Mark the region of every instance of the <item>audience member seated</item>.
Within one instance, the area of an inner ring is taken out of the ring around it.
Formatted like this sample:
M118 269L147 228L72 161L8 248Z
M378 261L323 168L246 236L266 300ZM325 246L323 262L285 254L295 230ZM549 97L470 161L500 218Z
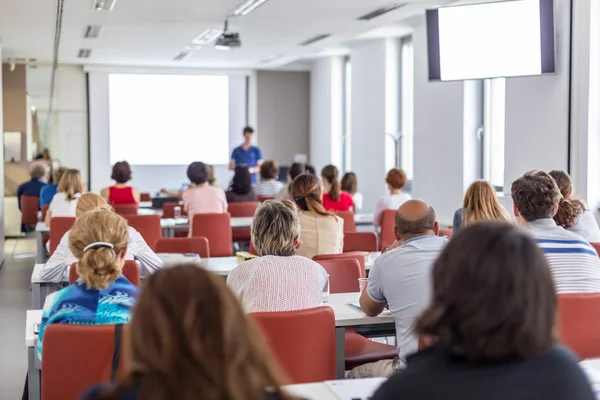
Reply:
M496 192L492 185L487 181L483 180L479 180L472 183L467 190L464 198L463 207L457 210L454 215L452 228L454 235L462 228L474 222L488 220L492 220L508 222L510 218L505 208L499 203Z
M311 174L315 176L317 176L315 167L313 165L309 164L305 164L304 166L305 168L305 172Z
M141 195L137 189L126 184L132 179L132 174L130 166L127 161L120 161L113 166L111 178L117 183L109 188L102 189L101 194L111 205L120 205L135 204L139 203Z
M350 211L354 210L354 203L351 195L341 191L341 185L339 181L339 172L336 166L328 165L322 169L321 173L324 191L322 203L324 207L327 211Z
M220 187L216 179L214 169L214 165L206 164L208 172L208 181L209 185L215 187L220 188ZM160 190L160 193L170 197L176 197L182 200L184 191L184 188L174 192L164 188ZM183 188L188 187L187 183L186 185L182 185Z
M217 181L215 174L214 166L210 164L207 164L208 174L208 182L210 186L214 186L215 187L220 188L220 187Z
M360 366L351 371L349 378L391 376L395 371L395 366L404 365L406 356L417 351L419 339L412 331L413 320L429 305L431 290L430 276L433 264L447 243L447 239L438 236L439 227L434 210L430 205L419 200L408 200L396 211L395 230L396 241L389 251L377 258L369 273L367 289L361 294L360 303L362 309L368 316L377 316L388 306L395 320L399 360L385 360Z
M273 161L265 161L260 167L260 181L255 187L256 194L259 196L269 197L273 197L277 196L282 189L284 185L282 182L277 181L279 174L279 167L277 163Z
M536 240L546 254L558 293L593 293L600 292L600 260L594 248L580 236L557 225L553 218L557 212L562 195L555 181L548 173L540 171L530 171L512 184L512 197L514 204L514 213L518 223L526 229Z
M556 223L566 229L579 235L589 242L600 242L600 230L593 213L580 198L573 196L573 188L570 177L566 172L555 170L549 173L557 183L563 198L560 200L557 214L553 217Z
M298 176L293 182L291 193L295 203L299 209L298 213L301 229L300 238L301 244L298 254L305 257L312 258L316 255L325 254L338 254L343 252L343 229L344 223L342 219L334 214L325 210L322 203L321 184L316 176L308 173L305 173Z
M380 199L377 203L373 222L375 227L378 228L381 226L381 221L382 215L385 210L396 210L404 203L413 198L408 194L401 191L407 183L407 178L405 172L402 170L397 168L393 168L386 174L386 182L389 192L389 194Z
M484 222L469 226L452 239L433 266L433 294L431 303L415 323L415 334L433 343L430 347L408 357L406 369L400 371L381 386L371 399L376 400L414 399L425 400L450 399L473 400L541 399L548 400L563 400L568 399L591 400L595 398L589 383L576 358L570 351L556 343L554 332L557 309L557 299L547 261L532 239L527 234L511 224L495 222Z
M240 264L228 275L227 284L240 299L246 312L289 311L316 307L321 304L323 289L328 279L326 271L316 261L296 255L300 244L300 221L294 204L290 200L278 201L265 201L256 211L252 225L252 241L258 253L258 257Z
M126 256L128 243L128 230L126 221L115 213L105 210L97 210L81 216L74 225L69 238L69 248L78 260L77 269L80 276L77 282L60 290L45 307L38 338L38 357L42 354L43 335L45 327L50 324L78 324L87 325L128 323L131 311L138 293L138 288L127 280L121 273Z
M189 216L190 236L192 231L193 218L195 214L214 213L227 213L227 200L224 190L218 187L210 186L208 181L209 173L207 165L202 162L192 162L187 169L187 175L190 181L193 185L184 192L182 197L184 205L184 209Z
M292 400L280 389L284 383L275 361L258 328L244 313L239 303L220 277L194 265L181 265L159 271L146 281L134 311L126 346L129 350L127 363L134 368L113 386L103 388L95 387L82 400L191 399L224 400Z
M243 202L257 202L257 195L252 185L252 177L247 166L242 165L235 167L235 172L230 186L226 194L226 200L228 203Z
M68 169L64 167L60 167L53 170L51 174L50 180L48 184L42 187L40 191L40 207L50 204L54 196L57 192L58 185L63 175Z
M127 225L128 237L125 259L130 260L137 260L141 266L141 275L145 276L149 275L163 266L162 260L152 251L138 231ZM41 270L40 275L42 280L54 282L60 282L64 276L67 276L69 267L72 263L77 262L78 258L69 248L69 243L71 231L69 231L62 238L56 250ZM76 220L80 219L89 212L103 210L113 211L112 209L104 199L98 195L93 193L86 193L81 196L77 202L76 209Z
M80 171L75 169L69 169L64 174L58 186L58 190L50 204L46 217L45 222L50 227L50 219L53 217L76 217L76 208L77 202L83 191L84 191Z
M20 210L21 208L21 196L35 196L40 197L40 193L42 188L47 185L47 181L49 170L48 166L43 162L35 162L31 165L30 172L31 179L28 181L19 185L17 190L18 204Z
M277 200L282 200L286 199L293 200L290 194L293 181L299 175L305 172L304 164L294 162L288 170L288 179L287 177L288 184L283 187L277 196Z
M353 200L356 211L360 211L363 207L363 196L358 190L358 185L357 178L356 174L352 172L347 172L343 177L341 181L341 189L342 191L351 195Z

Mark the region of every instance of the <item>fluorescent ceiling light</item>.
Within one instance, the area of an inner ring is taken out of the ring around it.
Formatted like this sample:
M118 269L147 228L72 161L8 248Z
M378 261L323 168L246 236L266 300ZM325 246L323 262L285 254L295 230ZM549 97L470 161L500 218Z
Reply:
M230 16L234 16L238 17L242 16L246 16L263 4L268 0L246 0L235 8L230 14Z
M91 49L80 49L78 52L78 58L89 58L91 55Z
M88 25L84 34L85 39L86 38L98 38L101 33L103 29L103 26L99 25Z
M223 32L223 30L221 29L207 29L201 33L196 37L192 40L192 43L197 45L208 44L212 42L218 38Z
M190 45L188 46L184 46L184 50L187 51L198 51L202 50L202 46L198 46Z
M116 4L117 0L93 0L92 6L94 10L99 11L112 11Z
M262 60L261 63L269 63L274 61L283 57L283 55L281 54L276 54L278 55L273 55Z
M173 59L177 61L180 61L188 57L190 53L188 52L182 51L184 52L179 52L174 55Z
M231 49L231 47L227 46L221 46L217 45L213 47L217 50L226 51L232 50Z

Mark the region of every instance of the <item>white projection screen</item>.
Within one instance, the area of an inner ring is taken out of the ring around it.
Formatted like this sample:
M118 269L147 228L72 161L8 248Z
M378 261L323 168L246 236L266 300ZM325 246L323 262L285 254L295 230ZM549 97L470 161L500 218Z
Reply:
M553 0L514 0L480 4L452 6L427 11L429 70L430 80L457 80L536 75L555 72L555 44Z

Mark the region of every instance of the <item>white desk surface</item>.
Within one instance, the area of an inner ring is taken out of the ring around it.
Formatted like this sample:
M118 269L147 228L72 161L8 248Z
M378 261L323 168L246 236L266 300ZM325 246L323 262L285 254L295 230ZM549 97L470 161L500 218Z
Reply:
M152 201L149 201L145 202L139 202L139 208L150 209L152 208Z
M283 390L292 395L301 398L313 400L348 400L356 398L363 399L369 399L385 380L384 378L370 378L368 379L343 380L291 385L285 386ZM350 397L341 397L336 394L331 386L338 386L346 386L344 392L348 393Z

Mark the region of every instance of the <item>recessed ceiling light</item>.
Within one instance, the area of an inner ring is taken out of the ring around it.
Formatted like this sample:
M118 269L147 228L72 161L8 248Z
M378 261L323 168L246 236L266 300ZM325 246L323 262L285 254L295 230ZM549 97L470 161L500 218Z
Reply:
M188 46L184 46L184 50L189 51L198 51L202 50L203 47L201 46L190 45Z
M92 50L90 49L80 49L78 53L78 58L89 58L91 55Z
M92 4L92 8L97 11L112 11L116 4L117 0L93 0Z
M181 51L183 52L179 52L174 55L173 60L180 61L184 59L189 56L190 53L189 52Z
M263 4L268 0L246 0L235 8L230 14L230 16L234 16L238 17L242 16L246 16Z
M207 29L201 33L192 40L192 43L197 45L208 44L212 42L218 38L223 32L223 30L221 29Z
M84 35L85 38L98 38L101 33L103 29L103 25L88 25L86 28Z
M231 49L231 47L229 46L225 46L217 45L213 47L217 50L224 51L230 51Z

